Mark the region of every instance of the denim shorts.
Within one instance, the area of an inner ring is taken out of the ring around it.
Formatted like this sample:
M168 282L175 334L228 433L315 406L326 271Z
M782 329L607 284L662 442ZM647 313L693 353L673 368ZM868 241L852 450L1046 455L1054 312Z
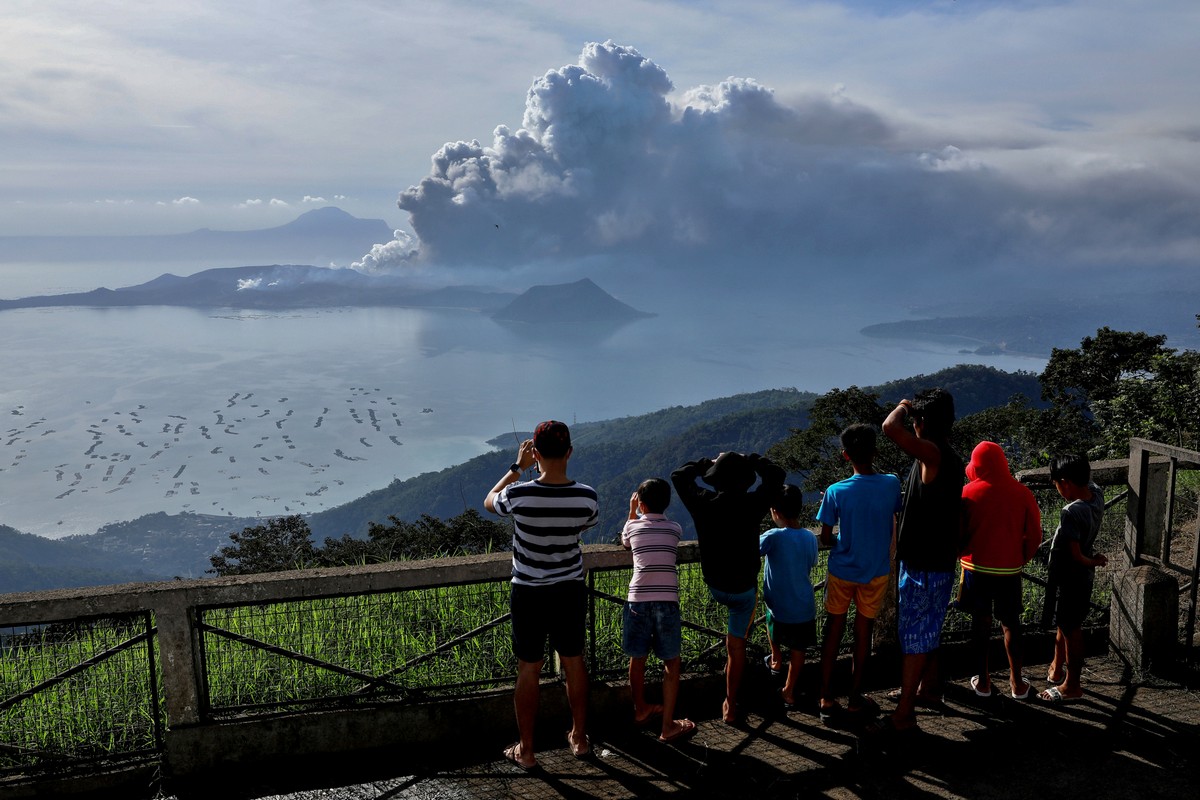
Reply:
M730 593L708 587L711 597L729 610L727 629L728 634L740 638L748 638L758 601L758 588L756 587L740 593Z
M679 604L674 602L652 601L648 602L626 602L623 609L622 647L625 654L631 658L643 658L653 651L658 658L665 662L679 657L681 653L681 614Z
M898 631L902 654L929 654L938 647L952 592L955 574L950 572L909 571L902 561L899 570L898 593Z

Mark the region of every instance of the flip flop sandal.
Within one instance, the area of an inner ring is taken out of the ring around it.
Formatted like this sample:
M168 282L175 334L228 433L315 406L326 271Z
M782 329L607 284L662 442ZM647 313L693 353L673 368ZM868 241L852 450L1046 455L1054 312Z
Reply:
M591 746L590 737L585 734L584 743L581 749L576 746L571 740L569 731L566 738L570 753L577 759L584 759L591 755Z
M521 743L517 742L508 747L503 752L505 759L518 767L525 772L531 772L536 770L540 767L536 761L533 765L528 765L521 763L518 759L517 753Z
M1057 685L1041 692L1038 696L1041 701L1052 704L1066 704L1079 702L1085 699L1081 696L1072 697L1063 694Z
M686 719L680 719L675 721L682 727L676 734L670 737L666 738L660 735L658 741L666 744L670 744L678 742L688 738L697 732L697 725L693 721Z

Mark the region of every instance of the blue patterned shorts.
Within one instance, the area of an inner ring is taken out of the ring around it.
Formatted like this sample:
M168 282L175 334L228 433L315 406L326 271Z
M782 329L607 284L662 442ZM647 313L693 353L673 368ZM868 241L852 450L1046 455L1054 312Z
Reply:
M898 617L898 631L902 653L907 655L929 653L937 648L951 597L955 577L953 572L939 572L909 571L902 561L899 570L898 595L899 602Z

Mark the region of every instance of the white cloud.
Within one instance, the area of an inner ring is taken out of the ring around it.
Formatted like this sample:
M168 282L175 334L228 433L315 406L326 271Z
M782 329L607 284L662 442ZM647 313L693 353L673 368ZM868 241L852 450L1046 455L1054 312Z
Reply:
M359 216L385 216L395 189L416 184L446 140L481 141L488 149L501 125L509 132L504 145L512 156L520 147L537 144L562 163L539 163L535 158L490 170L506 199L563 191L574 203L596 192L605 177L574 166L572 152L593 152L586 125L572 125L572 114L603 113L600 101L622 106L621 124L649 127L630 102L649 102L644 114L662 107L652 91L630 99L588 92L634 63L610 53L613 63L587 69L600 80L558 69L546 94L527 110L522 101L531 81L579 54L582 31L596 38L619 37L651 57L676 86L664 96L673 114L690 104L723 121L714 125L743 149L694 152L677 169L705 173L756 167L750 132L733 126L736 117L787 109L803 118L805 147L836 146L844 133L864 148L855 156L864 164L898 164L888 158L902 153L922 175L936 164L945 180L990 172L1023 187L1070 182L1086 153L1096 157L1086 168L1106 170L1106 164L1142 164L1140 170L1200 186L1200 83L1195 80L1194 31L1200 27L1200 5L1193 0L1158 0L1152 13L1128 0L928 0L903 6L864 0L749 0L733 5L667 0L610 0L602 5L519 0L515 4L350 0L335 4L299 0L296 13L282 14L272 5L206 0L204 3L137 4L117 0L0 3L0 199L35 198L40 208L55 209L40 225L60 224L66 232L80 229L84 214L78 204L120 193L138 201L127 216L181 186L196 187L205 204L192 208L188 221L226 228L238 224L242 197L302 197L314 185L345 187L335 202ZM590 232L598 241L635 243L626 230L637 216L637 204L613 198ZM690 207L675 209L672 239L720 242L723 226ZM548 252L570 245L569 231L530 230L524 250L537 240ZM457 206L481 212L495 205L482 203L486 184L451 196ZM29 230L33 212L0 219L0 234ZM619 146L622 132L600 119L604 147ZM556 130L542 130L543 99L558 114ZM802 170L812 187L829 177L829 167ZM882 157L861 140L877 124ZM773 123L774 136L792 135L784 113ZM957 147L967 162L941 159L947 146ZM863 114L833 113L852 100ZM157 224L179 226L180 219L149 215ZM719 185L697 174L697 191ZM664 143L680 159L678 143Z
M304 195L302 202L308 204L314 204L319 203L323 204L327 202L324 197L316 196Z
M283 200L277 198L273 198L269 201L269 205L273 207L288 207L291 205L289 203Z
M188 196L183 196L172 201L173 204L181 206L186 205L195 205L201 202L196 198Z
M1142 263L1175 262L1185 243L1200 237L1200 192L1166 170L1111 152L1043 155L1056 169L1053 189L1047 193L1044 174L1009 168L1002 154L1026 162L1052 147L1056 134L1006 147L992 141L977 149L969 139L952 145L935 124L913 129L891 114L856 101L842 86L829 95L804 94L785 99L756 80L737 77L676 92L667 71L631 47L610 43L585 46L578 63L546 72L529 88L521 130L498 126L489 147L474 141L448 142L433 155L430 175L401 193L398 206L409 214L419 247L407 236L372 259L374 269L415 262L509 268L537 261L628 254L654 254L660 262L695 266L699 260L735 260L749 245L776 269L802 272L818 261L876 259L957 269L976 263L1090 261L1110 243L1123 254L1142 252Z

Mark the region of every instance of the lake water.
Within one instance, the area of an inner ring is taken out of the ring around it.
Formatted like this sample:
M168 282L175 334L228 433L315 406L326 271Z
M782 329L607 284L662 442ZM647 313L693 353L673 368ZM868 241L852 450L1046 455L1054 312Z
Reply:
M820 318L779 298L779 308L730 308L728 300L696 300L677 312L655 308L649 298L622 300L660 315L612 330L534 329L501 324L470 311L361 308L268 313L155 307L115 309L58 308L0 311L0 523L47 537L92 532L101 525L159 511L246 516L315 511L344 503L398 479L441 469L488 450L487 439L515 428L527 430L544 418L585 421L625 416L763 388L793 387L818 391L927 373L966 360L1007 369L1041 369L1042 360L1008 356L965 358L952 346L894 343L860 336L862 324L897 316L886 308L823 309ZM0 265L1 296L12 297L140 283L163 272L162 266L102 270L92 265Z

